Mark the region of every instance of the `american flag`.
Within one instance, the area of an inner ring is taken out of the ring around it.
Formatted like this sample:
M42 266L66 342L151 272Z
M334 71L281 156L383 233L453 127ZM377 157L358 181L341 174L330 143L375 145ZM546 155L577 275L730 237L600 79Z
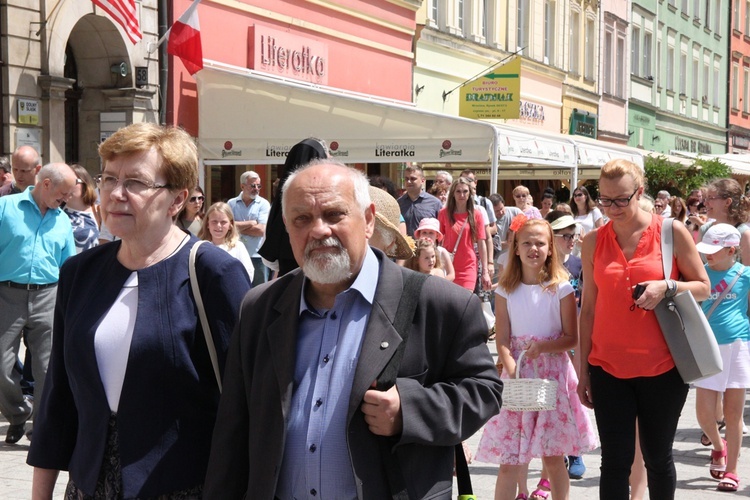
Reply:
M92 0L92 2L106 12L111 18L122 26L131 42L135 44L142 38L136 9L135 0Z

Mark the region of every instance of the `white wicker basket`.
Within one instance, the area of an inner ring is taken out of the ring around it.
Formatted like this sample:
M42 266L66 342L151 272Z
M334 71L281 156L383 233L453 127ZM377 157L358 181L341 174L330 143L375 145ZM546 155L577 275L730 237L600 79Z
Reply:
M522 351L517 361L516 368L515 378L508 379L504 380L503 399L502 408L511 411L537 411L554 410L556 406L557 381L537 378L520 379L520 367L526 351ZM536 367L534 367L535 378L537 372Z

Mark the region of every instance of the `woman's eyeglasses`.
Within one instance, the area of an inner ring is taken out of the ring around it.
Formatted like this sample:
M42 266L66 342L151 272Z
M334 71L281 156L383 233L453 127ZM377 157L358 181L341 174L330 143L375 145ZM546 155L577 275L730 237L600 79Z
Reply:
M140 194L147 190L154 189L171 188L171 184L159 184L143 179L129 178L121 180L111 175L103 174L101 178L100 188L102 191L109 192L114 190L119 183L121 185L123 190L131 194Z
M514 197L517 198L523 198L527 197L527 194L515 194Z
M193 196L189 198L189 201L193 203L198 202L203 202L205 198L203 197L205 196Z
M609 207L613 205L613 204L620 208L627 207L633 197L637 192L639 188L635 188L637 189L628 197L624 198L612 198L614 199L600 197L597 201L598 204L603 207Z
M581 192L579 192L574 194L574 197L585 197L585 194Z

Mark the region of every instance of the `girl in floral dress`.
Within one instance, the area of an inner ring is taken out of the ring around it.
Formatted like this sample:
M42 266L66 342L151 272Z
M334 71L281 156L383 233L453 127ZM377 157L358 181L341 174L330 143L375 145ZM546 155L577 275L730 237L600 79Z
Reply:
M569 496L569 480L564 461L565 455L579 455L596 447L596 439L589 418L576 393L578 379L566 352L576 346L578 337L576 304L573 287L554 247L552 230L547 220L529 219L521 213L510 226L516 233L507 266L496 291L496 340L502 379L513 378L518 368L522 378L540 378L557 380L558 386L556 410L519 412L502 409L500 414L489 421L481 438L477 457L480 461L500 464L495 493L495 500L526 499L523 493L516 497L516 486L520 476L532 458L541 458L550 481L542 480L530 498L545 499L552 493L553 500L567 500ZM516 360L524 349L526 353L522 367L516 367Z

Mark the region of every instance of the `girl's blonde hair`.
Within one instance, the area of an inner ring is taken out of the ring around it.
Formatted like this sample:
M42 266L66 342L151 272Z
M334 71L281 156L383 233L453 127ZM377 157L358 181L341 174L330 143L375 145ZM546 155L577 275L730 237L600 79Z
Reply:
M554 239L553 231L549 223L543 219L529 219L517 230L513 241L512 246L509 250L508 262L500 279L499 284L506 292L511 292L516 289L522 280L522 262L517 252L518 248L519 234L525 229L537 226L544 228L547 235L549 249L547 258L539 276L539 281L542 285L544 289L554 289L561 283L569 281L569 274L560 261L558 254L554 246Z
M421 251L430 247L434 249L435 253L435 269L442 269L442 264L439 251L438 253L436 244L429 238L419 238L415 243L415 248L413 256L406 260L403 267L419 272L421 272L419 268L419 259Z
M212 237L210 232L209 223L210 215L214 212L220 212L228 217L230 225L229 229L225 236L224 242L230 250L236 245L239 239L239 233L237 232L231 207L227 204L223 202L217 202L209 207L204 218L203 217L201 228L198 237L203 240L212 241Z

